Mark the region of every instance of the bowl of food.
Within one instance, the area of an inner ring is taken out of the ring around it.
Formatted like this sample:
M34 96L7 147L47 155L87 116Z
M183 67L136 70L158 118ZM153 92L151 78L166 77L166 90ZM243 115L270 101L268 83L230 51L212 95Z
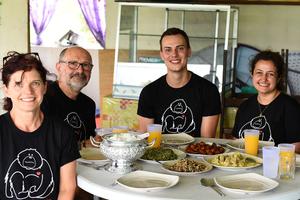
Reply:
M185 146L181 146L180 149L187 153L190 156L198 156L202 157L219 154L226 153L230 150L219 144L209 142L205 142L201 141L199 142L190 144Z
M173 161L167 161L162 164L162 168L168 172L172 174L175 174L181 176L190 176L197 175L201 173L204 173L209 171L213 168L211 164L208 163L203 160L187 158L182 159Z
M150 163L156 163L156 164L167 161L174 160L182 159L186 157L186 153L180 150L172 148L159 147L157 148L147 148L144 154L140 159L141 160Z

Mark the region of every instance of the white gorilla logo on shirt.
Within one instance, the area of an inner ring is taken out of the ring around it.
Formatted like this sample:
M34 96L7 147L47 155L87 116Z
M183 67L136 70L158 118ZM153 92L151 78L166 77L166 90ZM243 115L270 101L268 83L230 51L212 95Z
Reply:
M86 130L84 124L77 113L75 112L70 112L66 117L64 121L65 121L69 124L68 125L72 127L76 135L77 139L77 141L79 141L83 139L86 139Z
M7 198L26 199L43 199L47 197L54 189L54 185L53 174L50 166L47 160L43 159L39 152L35 149L26 149L20 152L15 160L11 164L6 174L5 179L5 194Z
M161 119L162 121L163 128L163 132L172 133L180 133L182 132L189 133L195 130L195 123L193 118L193 114L191 110L183 99L178 99L174 101L173 101L163 114Z
M268 133L269 135L268 141L274 141L273 137L272 136L271 128L265 116L263 115L261 116L257 116L253 118L248 122L243 125L239 131L239 138L244 138L244 131L247 129L253 129L260 130L260 134L261 134L260 138L263 139L265 139L265 133Z

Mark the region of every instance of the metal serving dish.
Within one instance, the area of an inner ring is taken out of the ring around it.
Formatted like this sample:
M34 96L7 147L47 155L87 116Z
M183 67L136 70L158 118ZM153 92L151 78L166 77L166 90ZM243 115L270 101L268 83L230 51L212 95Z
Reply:
M116 173L124 174L135 170L139 168L134 164L134 160L135 161L143 155L148 144L144 137L140 137L141 133L131 132L126 133L114 133L103 136L103 140L100 144L100 150L105 156L111 160L111 165L106 166L106 170Z

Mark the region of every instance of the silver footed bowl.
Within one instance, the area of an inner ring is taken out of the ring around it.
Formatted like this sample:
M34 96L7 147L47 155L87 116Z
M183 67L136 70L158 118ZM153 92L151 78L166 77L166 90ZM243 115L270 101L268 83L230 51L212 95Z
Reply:
M111 160L111 164L105 169L111 172L122 174L130 172L139 168L133 163L143 155L147 146L147 141L138 137L139 133L133 132L127 133L114 133L103 136L103 140L100 145L100 150L105 156Z

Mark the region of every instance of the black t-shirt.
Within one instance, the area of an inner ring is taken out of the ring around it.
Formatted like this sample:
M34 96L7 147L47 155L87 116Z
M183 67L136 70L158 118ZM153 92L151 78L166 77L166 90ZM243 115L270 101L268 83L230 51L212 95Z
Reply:
M95 122L95 108L96 110L95 102L89 97L82 93L79 94L76 100L73 100L66 96L63 92L58 85L57 82L48 83L47 93L45 94L43 102L41 107L43 111L47 116L49 114L58 116L61 120L66 122L70 127L72 127L75 132L78 141L80 140L89 139L90 136L94 136L95 134L96 123Z
M270 141L274 141L276 145L280 143L294 143L300 141L300 106L296 100L285 94L281 93L277 98L272 101L269 105L265 106L260 105L257 100L257 94L251 97L240 105L235 119L235 123L232 134L237 138L244 138L244 133L242 132L246 129L256 129L261 131L260 140ZM262 116L259 115L262 110Z
M163 133L179 133L184 132L196 137L200 136L202 117L220 114L220 96L216 86L207 80L191 72L192 75L190 81L184 86L180 88L173 88L168 85L166 81L166 74L155 81L144 87L140 95L138 106L138 115L148 118L154 118L154 123L163 124Z
M45 116L41 126L35 131L30 133L22 131L15 126L10 116L10 112L8 112L0 116L0 195L0 200L9 199L21 199L25 200L36 199L47 199L56 200L59 192L60 171L60 167L80 157L77 146L76 140L73 131L62 122L51 117Z

